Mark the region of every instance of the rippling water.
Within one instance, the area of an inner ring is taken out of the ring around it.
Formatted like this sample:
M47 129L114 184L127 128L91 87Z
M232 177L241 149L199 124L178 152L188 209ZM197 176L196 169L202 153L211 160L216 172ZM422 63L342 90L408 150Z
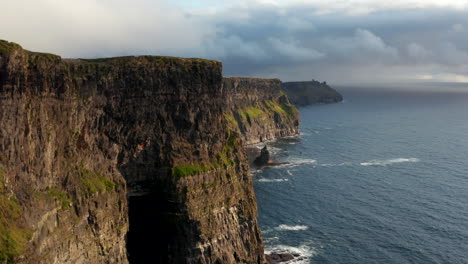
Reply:
M371 92L343 89L345 102L338 104L312 106L300 109L302 119L300 136L268 143L276 161L289 161L288 165L254 171L255 189L259 206L259 220L263 233L267 251L279 249L300 253L309 257L306 263L468 263L468 94L458 93L388 92Z

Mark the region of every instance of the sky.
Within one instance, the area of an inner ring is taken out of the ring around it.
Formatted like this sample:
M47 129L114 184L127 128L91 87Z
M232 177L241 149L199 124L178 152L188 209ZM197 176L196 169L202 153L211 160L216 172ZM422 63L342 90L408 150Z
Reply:
M468 82L468 0L381 0L240 0L236 1L194 0L165 1L159 0L0 0L2 8L0 19L0 39L16 42L30 50L54 53L66 58L91 58L130 55L163 55L185 57L200 57L223 61L223 71L226 76L252 76L270 78L279 78L284 81L300 81L314 79L337 85L376 83L447 82Z

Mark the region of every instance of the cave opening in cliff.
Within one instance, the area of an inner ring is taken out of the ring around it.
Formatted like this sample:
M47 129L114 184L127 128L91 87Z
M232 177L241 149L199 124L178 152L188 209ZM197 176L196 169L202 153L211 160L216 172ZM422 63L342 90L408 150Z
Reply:
M171 222L166 209L169 205L162 198L155 194L149 194L151 195L129 196L129 231L127 235L127 241L128 259L131 264L150 263L168 263L168 255L169 245L174 232L174 224Z

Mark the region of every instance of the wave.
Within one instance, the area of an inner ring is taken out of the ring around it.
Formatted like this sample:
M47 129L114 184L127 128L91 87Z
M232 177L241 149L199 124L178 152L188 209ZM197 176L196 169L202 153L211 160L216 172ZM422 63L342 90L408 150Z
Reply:
M373 160L365 162L360 163L360 165L365 166L385 166L394 164L398 163L413 162L411 163L419 162L420 160L416 158L395 158L397 159L378 160Z
M286 182L289 180L287 179L270 179L263 178L256 180L259 182Z
M253 176L263 171L261 170L263 169L253 169L250 171L251 175L252 176Z
M300 166L305 165L313 165L317 164L317 160L311 159L299 159L295 160L287 160L288 163L279 165L277 166L273 166L270 168L288 168Z
M344 166L349 166L353 164L350 162L342 162L344 163L332 164L319 164L319 166L326 167Z
M283 263L308 264L310 263L310 258L319 254L319 250L307 244L303 244L296 247L287 245L276 245L268 247L265 248L265 254L278 253L300 254L299 255L301 256L290 261L285 262L281 262Z
M273 228L276 230L281 231L301 231L308 230L309 228L308 226L302 225L297 225L293 226L282 224L277 227Z

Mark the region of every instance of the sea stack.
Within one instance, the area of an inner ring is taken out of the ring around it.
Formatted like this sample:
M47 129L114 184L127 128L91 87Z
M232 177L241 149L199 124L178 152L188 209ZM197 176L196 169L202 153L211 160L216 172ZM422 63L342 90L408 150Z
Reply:
M271 163L270 154L267 148L267 146L264 146L266 147L262 148L260 155L254 160L254 164L258 166L263 166L267 165Z

